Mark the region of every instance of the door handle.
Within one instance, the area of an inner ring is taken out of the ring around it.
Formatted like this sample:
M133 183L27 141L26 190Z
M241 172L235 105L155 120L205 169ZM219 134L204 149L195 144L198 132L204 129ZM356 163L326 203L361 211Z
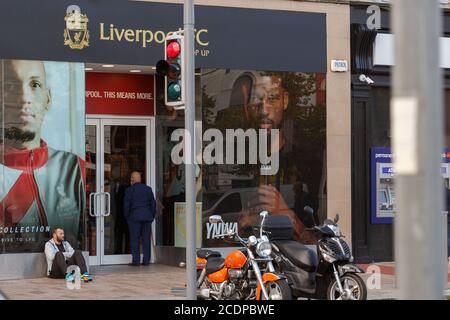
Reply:
M98 205L97 198L101 196L101 193L95 193L94 200L95 204L94 215L97 217L101 216L102 212L100 211L98 214Z
M106 208L106 213L102 216L106 216L105 217L110 215L110 193L108 192L106 192L102 194L106 195L105 196L105 201L107 205Z
M96 193L92 192L91 192L89 196L89 215L92 217L96 217L95 213L92 212L93 202L95 202L94 198Z

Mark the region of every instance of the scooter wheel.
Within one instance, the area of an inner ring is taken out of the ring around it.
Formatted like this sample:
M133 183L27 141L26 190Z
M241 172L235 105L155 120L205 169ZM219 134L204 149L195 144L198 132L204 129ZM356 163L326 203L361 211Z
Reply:
M340 293L339 287L335 278L333 277L329 283L327 289L327 300L367 300L367 289L365 283L362 278L358 275L353 273L347 273L340 277L342 288L343 286L344 293Z

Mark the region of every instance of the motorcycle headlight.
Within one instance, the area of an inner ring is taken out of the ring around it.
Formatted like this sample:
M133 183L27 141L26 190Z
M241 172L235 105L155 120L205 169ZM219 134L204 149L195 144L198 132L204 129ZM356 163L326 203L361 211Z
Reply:
M326 262L331 263L335 262L336 260L337 259L332 256L324 252L322 252L322 256Z
M262 241L258 243L256 247L256 252L259 256L264 257L269 257L272 251L272 248L270 242L266 241Z
M328 251L327 247L322 245L319 245L319 248L321 255L326 262L331 263L335 262L336 260L336 259L333 253Z

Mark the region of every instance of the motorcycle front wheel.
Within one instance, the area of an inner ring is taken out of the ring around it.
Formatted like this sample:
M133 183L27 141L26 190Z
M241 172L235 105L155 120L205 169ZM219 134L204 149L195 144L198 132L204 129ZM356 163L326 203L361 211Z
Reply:
M344 292L340 292L338 284L335 278L333 276L328 285L327 292L327 300L367 300L367 289L364 281L359 275L351 273L347 273L340 277L342 287Z
M265 287L270 300L291 300L292 298L292 294L291 289L286 280L281 279L279 280L273 281L266 283ZM264 296L261 292L261 296L263 300L265 300Z

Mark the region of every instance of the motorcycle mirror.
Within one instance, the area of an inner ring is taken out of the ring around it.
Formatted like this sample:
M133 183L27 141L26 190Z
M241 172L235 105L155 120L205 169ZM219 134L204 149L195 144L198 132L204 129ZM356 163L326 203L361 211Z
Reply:
M268 211L261 211L260 213L260 217L267 217L265 216L269 215Z
M309 215L313 215L314 213L313 207L312 209L310 206L305 206L303 209L305 213L307 213Z
M220 215L213 215L209 217L209 222L212 224L218 223L222 222L222 219Z
M339 220L339 214L336 214L335 219L334 217L334 221L336 224Z
M315 226L314 211L314 209L313 208L309 206L305 206L304 209L305 217L302 218L302 221L306 227L311 228Z

